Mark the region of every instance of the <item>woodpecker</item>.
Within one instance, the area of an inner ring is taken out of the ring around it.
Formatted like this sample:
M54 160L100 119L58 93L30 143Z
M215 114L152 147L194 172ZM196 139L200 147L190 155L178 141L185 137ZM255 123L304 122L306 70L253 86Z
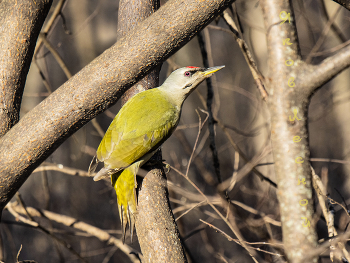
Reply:
M137 188L136 177L139 167L149 160L165 140L169 138L178 125L184 101L199 84L215 72L223 68L224 66L211 67L206 69L204 68L190 66L177 69L172 72L160 87L144 91L137 94L127 101L111 123L103 138L91 163L89 169L90 175L94 172L99 162L103 162L104 166L94 177L95 182L110 175L112 184L117 194L118 208L121 221L122 233L122 237L124 242L127 223L129 226L132 238L137 210L136 189Z

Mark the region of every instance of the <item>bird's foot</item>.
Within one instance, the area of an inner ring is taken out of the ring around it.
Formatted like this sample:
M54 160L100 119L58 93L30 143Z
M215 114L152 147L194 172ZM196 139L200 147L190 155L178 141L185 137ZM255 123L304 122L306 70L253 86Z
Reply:
M166 174L170 172L171 168L170 164L164 162L166 160L163 160L163 162L164 163L162 163L165 170L165 172Z

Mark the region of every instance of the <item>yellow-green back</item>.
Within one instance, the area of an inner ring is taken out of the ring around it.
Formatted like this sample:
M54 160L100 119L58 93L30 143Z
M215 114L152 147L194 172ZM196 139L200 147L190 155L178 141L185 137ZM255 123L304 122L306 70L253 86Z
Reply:
M104 162L106 168L111 169L121 169L130 165L149 152L153 151L161 145L171 134L176 127L180 117L180 107L173 105L167 98L162 91L157 88L142 92L134 96L123 106L109 127L97 151L97 159Z

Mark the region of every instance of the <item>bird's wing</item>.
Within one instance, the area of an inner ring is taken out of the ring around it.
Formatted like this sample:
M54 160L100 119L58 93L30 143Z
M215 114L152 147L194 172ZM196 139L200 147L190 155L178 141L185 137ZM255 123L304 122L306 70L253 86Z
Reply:
M97 159L104 162L107 169L122 169L130 165L149 152L154 150L160 146L171 134L176 127L180 116L180 111L170 103L159 93L152 90L154 94L147 94L147 91L137 94L125 104L113 121L107 131L97 151Z

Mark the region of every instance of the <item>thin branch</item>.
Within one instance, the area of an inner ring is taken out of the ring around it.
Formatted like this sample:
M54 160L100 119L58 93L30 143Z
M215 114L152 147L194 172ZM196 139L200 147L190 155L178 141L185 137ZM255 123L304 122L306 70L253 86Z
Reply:
M237 151L244 161L248 163L249 161L249 160L246 156L240 149L238 146L233 140L226 127L219 121L217 121L219 125L225 133L229 141L236 151ZM255 168L253 168L252 171L259 176L260 179L266 181L271 185L277 188L277 184L267 177L265 176Z
M76 251L72 247L72 246L65 241L57 237L50 232L50 231L43 227L38 223L33 220L26 207L22 205L16 203L16 204L12 203L8 203L6 207L7 209L16 219L21 221L31 226L39 229L46 234L59 243L73 254L78 257L81 261L87 263L87 261ZM17 211L16 206L21 207L19 208L23 210L22 214L28 215L29 219L27 219L19 214L18 209Z
M334 22L340 12L341 8L339 7L333 15L331 19L330 18L322 32L321 36L319 38L308 55L305 61L308 65L311 62L312 54L318 51L318 50L321 46L323 44L324 40L334 24Z
M183 176L198 192L202 195L205 200L211 207L219 216L229 227L239 240L240 240L241 244L256 263L258 262L255 257L256 255L257 257L256 253L253 252L246 246L244 241L243 238L239 232L239 230L231 224L225 216L223 216L210 200L208 198L198 187L191 179L184 174L177 170L176 168L172 167L170 167L174 170L179 174ZM254 253L254 257L253 255Z
M329 246L329 242L325 242L313 250L310 250L306 258L304 258L305 262L309 262L306 260L308 260L313 257L317 256L323 253L328 250ZM347 242L350 237L350 232L349 230L333 238L333 242L337 243L340 242Z
M343 34L341 30L336 23L332 23L331 28L335 35L339 38L340 42L345 42L347 41L347 37ZM329 17L326 6L325 1L320 1L321 11L324 15L325 19L328 21L330 20Z
M215 173L218 183L222 183L222 180L220 172L220 165L217 151L215 139L214 124L213 110L212 110L214 95L213 87L211 78L207 78L206 80L207 90L207 99L206 103L208 115L208 127L209 133L210 149L212 153L213 163ZM209 68L208 54L207 52L206 45L204 42L203 36L200 32L197 36L202 57L204 67Z
M188 176L187 174L184 174L180 172L180 171L169 165L172 169L173 169L179 174L183 176L203 197L205 200L213 209L220 217L229 227L231 230L236 236L240 241L242 246L246 249L248 253L256 263L258 262L255 257L258 256L254 253L245 245L244 240L239 230L236 225L232 224L226 217L222 215L208 198L198 187ZM227 210L227 214L229 211L228 206L222 205L226 207L223 208ZM195 152L196 148L196 143L193 148L192 152ZM198 132L197 139L198 139L201 129L200 128ZM222 198L223 204L227 203L226 198L225 202ZM201 123L200 121L199 127L201 127ZM190 164L189 162L188 167Z
M257 166L259 162L269 154L270 154L272 149L271 149L270 145L266 145L260 153L255 156L240 169L235 177L235 180L231 180L234 178L229 178L220 184L218 187L219 190L227 190L230 192L233 188L236 181L239 181L245 176L249 173Z
M222 230L212 224L209 223L201 219L200 220L201 222L205 224L214 229L220 233L230 241L233 241L240 245L242 245L239 240L233 238L227 234ZM250 246L250 248L264 253L274 255L276 256L283 257L283 255L275 253L274 253L264 250ZM248 242L244 242L247 244L251 244L253 243Z
M238 31L237 26L236 26L234 21L227 10L223 11L223 16L224 20L229 27L232 33L240 48L255 81L262 98L266 101L268 97L268 94L266 90L264 82L264 78L263 76L258 69L253 57L250 52L248 46L245 41L241 38L241 34L238 33Z
M65 4L66 0L60 0L56 5L50 17L47 21L45 25L42 29L41 33L46 34L48 34L51 29L52 29L54 24L56 21L56 20L60 15L63 8ZM42 39L38 39L35 49L34 53L34 57L36 57L37 54L41 47L43 42Z
M51 53L65 74L68 80L69 79L73 76L72 75L67 66L60 55L47 39L47 34L41 33L39 35L39 39ZM101 137L105 136L104 135L104 132L101 127L98 123L96 119L97 118L95 118L91 120L91 122L93 126ZM50 90L52 89L48 88L49 91L52 91ZM37 46L41 44L39 43L38 43ZM37 64L38 68L40 67ZM46 82L44 79L44 83ZM44 85L47 86L47 84ZM56 6L56 8L55 11L57 8Z
M328 231L328 237L332 238L330 240L329 238L330 256L331 260L333 261L333 256L335 248L335 244L337 244L341 250L343 254L348 261L350 261L350 257L348 252L342 242L338 242L336 243L332 237L337 236L337 232L334 226L334 210L332 211L328 208L326 206L326 199L330 199L326 194L326 189L318 175L315 172L312 166L309 167L311 167L312 177L312 182L322 210L323 215L326 220ZM343 207L343 208L347 213L347 209L340 204L339 205ZM338 258L339 261L342 258Z
M198 114L199 122L199 126L198 124L199 129L197 135L194 147L192 148L196 149L199 138L200 133L209 117L209 113L207 112L205 112L207 115L204 121L202 123L201 118L197 110L196 109L197 116ZM189 159L185 175L188 176L189 168L193 158L195 151L193 150ZM202 112L204 112L203 110Z
M33 171L33 173L35 173L45 171L56 171L64 173L69 175L87 177L91 177L94 175L90 175L87 171L69 167L67 167L61 164L53 164L48 162L44 162L43 165L40 166Z
M336 163L350 165L350 161L336 159L324 158L310 158L310 161L315 162L323 162Z
M282 225L280 221L277 221L268 216L264 213L257 210L251 207L247 206L247 205L237 201L232 201L232 204L234 204L240 207L253 214L261 216L264 221L271 224L276 226L281 227Z
M39 210L32 207L26 207L26 210L22 207L16 202L10 202L6 207L10 212L10 210L16 214L13 215L21 216L18 218L22 220L23 217L18 214L26 214L27 211L30 216L35 217L44 217L50 220L85 232L99 239L99 240L108 244L112 244L117 247L127 256L128 256L131 261L135 263L139 263L138 258L133 254L138 252L132 249L132 248L125 244L119 239L112 236L105 231L71 217L55 213L45 210ZM29 222L25 219L26 223Z
M56 60L68 79L70 79L72 76L67 66L60 55L47 39L47 35L42 33L39 34L39 39L44 43L45 47L49 50Z

